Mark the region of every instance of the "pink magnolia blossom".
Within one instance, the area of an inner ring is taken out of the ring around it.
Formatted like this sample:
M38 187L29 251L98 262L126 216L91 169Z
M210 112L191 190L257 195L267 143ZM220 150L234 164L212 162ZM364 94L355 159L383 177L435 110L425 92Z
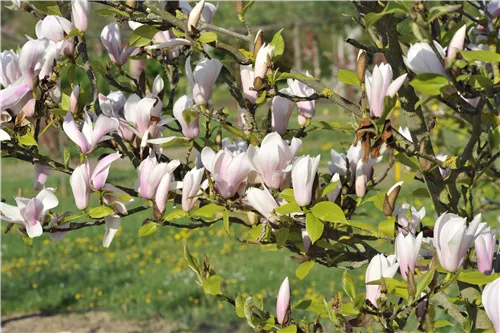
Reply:
M444 213L437 219L434 230L434 244L442 267L449 272L456 272L462 265L465 257L470 247L477 237L476 232L481 221L481 214L477 214L467 228L467 220L455 214L448 213Z
M183 181L182 194L182 209L187 212L191 210L194 206L198 200L198 195L202 194L201 190L202 186L201 181L203 177L205 169L203 168L193 168L192 170L188 171L184 177Z
M290 309L290 289L288 277L286 277L282 283L279 290L277 297L276 310L276 316L279 323L282 324L287 320L287 314Z
M201 159L204 166L210 173L215 183L215 187L219 194L224 198L231 198L237 193L242 194L246 187L248 175L251 169L247 154L246 152L231 151L229 148L224 148L216 153L210 147L205 147L201 153Z
M317 173L320 160L320 155L314 158L308 155L306 156L302 156L297 159L296 160L293 165L291 175L293 186L294 192L294 196L297 203L301 206L307 206L311 202L312 198L312 194L314 181Z
M266 79L266 75L271 66L270 60L272 60L274 53L274 46L268 45L264 43L259 50L256 57L255 63L254 78L261 78L262 80Z
M274 219L272 215L273 210L279 206L276 201L267 188L262 189L264 190L252 187L246 191L246 198L249 204L263 216L267 219L272 221Z
M117 130L119 125L118 120L103 115L99 115L94 125L89 114L85 112L85 121L82 130L79 129L77 124L74 119L71 112L68 112L63 123L63 130L72 141L77 144L80 150L83 154L87 154L93 151L97 146L99 142L112 138L105 135Z
M256 90L252 90L253 86L254 78L254 72L251 65L240 65L240 73L243 91L244 96L251 104L255 104L255 102L257 98L257 92Z
M0 84L5 88L17 82L22 76L19 66L19 62L18 55L12 50L7 50L0 53Z
M191 86L193 87L192 94L194 100L197 105L203 105L208 103L216 80L222 68L222 63L216 59L203 59L198 62L194 70L191 69L190 58L189 56L186 61L186 71L187 79Z
M121 43L122 45L121 38L119 28L117 24L114 22L110 24L105 26L101 33L101 40L103 44L107 50L109 54L111 61L117 65L122 65L126 63L131 55L136 49L135 47L129 47L125 46L122 50Z
M125 192L121 190L110 184L106 184L104 190L103 198L103 202L108 205L112 205L114 209L117 214L113 214L109 215L104 218L105 222L106 230L103 239L103 247L108 248L115 236L121 224L121 215L127 215L128 213L126 206L129 203L135 201L130 197L128 201L123 201L123 196L127 196Z
M78 99L80 92L80 84L76 85L72 91L70 98L70 112L74 114L78 114Z
M391 255L386 257L382 254L378 254L372 258L366 270L365 277L365 283L376 281L381 279L381 277L388 278L393 278L397 272L399 265L396 260L396 255ZM377 308L377 300L381 294L381 290L379 285L366 285L366 299L370 301Z
M188 124L184 119L183 113L187 110L194 108L194 102L191 96L185 95L178 99L175 103L173 107L173 113L175 118L180 124L182 131L182 133L187 139L191 140L199 136L199 114Z
M90 2L87 0L72 0L72 21L74 25L79 31L86 32L88 28L88 19L90 8Z
M272 189L279 189L285 179L292 169L293 162L302 144L301 139L293 138L290 144L283 140L279 134L275 132L272 132L265 137L261 143L261 147L257 147L250 145L247 152L249 160L252 166L259 175L265 185Z
M384 101L385 96L394 97L397 92L404 82L407 75L406 73L398 77L396 80L392 81L393 75L392 67L388 64L381 64L374 67L373 75L368 70L365 75L366 91L367 96L370 108L370 113L372 117L381 117L384 111L385 104Z
M307 119L311 119L315 114L316 110L315 99L310 101L301 101L297 102L298 114L298 123L302 126L306 124ZM314 89L311 88L305 84L295 79L288 79L287 81L290 91L291 95L301 97L308 97L315 93ZM308 71L304 75L308 77L313 77Z
M34 163L34 179L33 188L36 190L40 190L43 186L47 180L48 177L52 171L52 170L49 166L42 164L38 163Z
M405 281L409 278L407 276L410 269L414 274L416 262L420 251L423 235L422 231L416 238L412 233L408 233L406 236L399 232L395 242L396 244L396 254L402 276Z
M477 260L478 270L486 275L490 275L492 271L493 262L493 258L495 253L495 249L496 241L495 243L496 235L492 235L491 229L487 223L480 223L477 229L475 236L476 238L474 242L475 246Z
M5 111L1 111L0 115L0 124L7 122L10 122L12 118L9 113ZM6 130L0 129L0 142L4 141L8 141L12 139L11 138L10 135L5 131Z
M55 190L47 188L40 191L35 198L31 199L20 197L15 198L17 205L13 206L5 203L0 203L0 219L7 222L18 224L24 227L28 236L32 238L40 236L43 232L42 226L47 212L58 205L58 200L54 193Z
M271 120L272 130L282 135L286 132L291 114L295 106L295 103L283 97L279 96L275 96L272 100L271 113L272 111L272 118ZM289 95L291 95L289 88L284 88L279 91Z
M74 53L74 37L64 40L65 36L71 32L74 27L72 23L63 17L57 16L48 15L43 19L38 22L35 29L37 37L40 39L46 38L52 41L52 42L60 44L60 48L59 55L64 56L72 57Z
M500 332L500 278L498 278L485 286L482 295L482 303L484 307L486 313L493 325L494 329L496 333Z
M397 206L392 214L397 218L397 223L402 227L398 227L399 232L406 236L409 232L415 235L418 228L422 220L426 214L426 210L424 206L418 212L414 206L410 207L410 204L404 203ZM410 214L407 213L410 211Z

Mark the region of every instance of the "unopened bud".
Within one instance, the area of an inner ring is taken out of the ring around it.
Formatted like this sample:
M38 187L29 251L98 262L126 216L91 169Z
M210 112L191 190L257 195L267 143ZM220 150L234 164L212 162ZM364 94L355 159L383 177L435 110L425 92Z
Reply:
M259 30L256 35L254 42L254 58L256 58L258 53L260 49L263 44L263 34L262 30Z
M132 9L136 9L137 3L137 1L133 0L127 0L126 3L128 7Z
M78 112L78 100L80 92L80 86L79 84L75 86L71 94L70 99L70 112L73 114L77 114Z
M383 212L385 216L392 216L394 211L396 201L402 185L405 182L401 181L391 187L387 193L386 193L383 206Z
M366 69L367 61L366 53L364 50L360 50L357 57L357 61L356 68L357 76L360 81L360 82L364 82L365 73Z
M205 0L203 0L197 3L197 4L190 13L188 19L187 25L187 29L189 33L192 33L194 29L196 29L198 23L201 17L205 3Z
M240 15L242 12L245 5L245 2L243 1L235 1L235 10L238 15Z

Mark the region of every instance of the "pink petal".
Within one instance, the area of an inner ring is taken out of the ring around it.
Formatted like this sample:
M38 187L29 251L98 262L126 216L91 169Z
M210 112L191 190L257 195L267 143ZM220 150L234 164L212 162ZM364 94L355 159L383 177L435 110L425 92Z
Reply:
M112 163L113 162L118 159L122 156L119 152L115 152L117 153L110 154L100 160L93 172L90 179L95 190L100 190L104 187L109 171L109 169Z
M86 138L79 129L71 113L72 112L68 112L64 120L63 125L63 130L72 141L78 145L82 153L85 154L90 151L89 143Z

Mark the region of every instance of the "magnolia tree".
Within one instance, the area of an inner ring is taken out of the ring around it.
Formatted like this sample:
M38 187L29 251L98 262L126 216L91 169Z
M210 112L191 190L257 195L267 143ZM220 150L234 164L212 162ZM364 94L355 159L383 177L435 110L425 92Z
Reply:
M234 306L236 314L258 332L321 332L325 324L349 333L366 327L389 332L414 329L430 331L457 324L466 331L485 330L500 332L500 301L499 256L493 231L481 215L498 207L498 181L500 81L500 2L462 2L458 4L413 2L353 2L358 14L351 19L365 29L371 41L346 40L359 50L354 72L341 70L338 80L358 87L361 98L352 102L338 95L309 74L296 72L281 60L286 48L281 31L270 37L252 30L245 20L252 6L267 6L271 4L235 1L235 13L248 32L244 35L210 23L218 7L203 0L195 4L181 1L100 1L99 15L114 16L115 22L102 27L100 41L108 53L102 61L90 61L86 37L89 13L96 4L81 0L69 2L16 2L10 9L27 11L38 17L35 34L16 52L8 49L1 54L2 157L34 164L34 199L3 192L0 217L29 244L46 232L54 241L83 228L106 224L103 246L110 247L123 217L148 210L146 221L130 220L141 225L138 236L148 236L161 227L197 229L222 224L226 230L238 223L239 241L259 246L272 244L293 252L302 279L316 263L342 272L342 291L325 299L291 300L291 286L287 276L277 291L276 308L266 308L259 297L226 294L223 279L205 258L202 263L184 247L185 258L204 292ZM351 130L353 143L346 153L332 150L327 172L318 172L320 156L298 155L304 138L312 131ZM49 128L59 129L80 152L79 164L71 160L69 148L58 162L38 150L39 137ZM51 172L67 174L78 212L58 211L59 190L43 186ZM329 100L353 115L354 129L338 122L314 121L317 100ZM126 159L137 172L137 180L114 185L106 181L114 161ZM398 198L399 191L412 183L422 183L430 200L419 210ZM214 107L210 98L215 85L225 85L238 105L238 115ZM454 140L442 132L455 128L467 137L454 156L438 155L435 148ZM405 179L385 191L377 189L396 160L407 168ZM387 217L381 221L363 221L358 208L370 201ZM86 71L86 94L80 94L82 87L71 74L77 67ZM148 79L143 68L156 62L165 74ZM169 159L169 146L185 146L185 159ZM357 287L350 270L362 268L365 272L365 287ZM392 111L401 108L406 128L395 128ZM99 92L98 80L107 81L114 89L107 97ZM386 62L372 67L367 60L371 54L383 54ZM127 42L120 36L124 24L134 30ZM181 75L189 82L185 96L177 86ZM298 129L288 125L295 108L297 112ZM141 62L134 74L126 69L130 61ZM374 174L374 165L384 159L381 174ZM255 115L258 108L265 109L264 121ZM98 205L89 205L91 195L98 199ZM437 111L428 107L429 103L442 105ZM425 216L432 224L421 225Z

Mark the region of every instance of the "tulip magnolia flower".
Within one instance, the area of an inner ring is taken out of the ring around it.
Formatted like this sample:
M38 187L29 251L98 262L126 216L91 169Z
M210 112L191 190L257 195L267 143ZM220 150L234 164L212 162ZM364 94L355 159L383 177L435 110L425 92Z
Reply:
M112 163L121 157L120 153L116 152L108 155L99 161L95 168L92 168L89 161L86 159L84 163L75 168L70 178L70 182L75 200L76 205L78 209L82 210L87 209L90 192L92 190L100 191L105 187L105 183Z
M374 164L379 160L370 158L366 163L361 160L359 160L356 166L355 179L355 189L357 197L364 197L366 193L366 184L370 179L372 175L372 171Z
M93 151L97 146L99 142L112 138L105 135L117 130L119 125L118 120L100 114L93 126L89 113L85 113L85 121L82 130L80 131L77 124L74 119L71 112L68 112L63 123L63 130L72 141L77 144L82 154L87 154Z
M56 229L61 230L69 229L70 227L70 223L66 223L61 225L58 224L60 220L67 216L71 215L72 213L71 211L67 211L62 214L58 215L59 214L54 214L52 219L49 223L49 227L54 225L57 226ZM58 231L56 232L50 232L49 235L50 238L53 242L58 241L64 238L68 232L69 231Z
M7 50L0 53L0 84L5 88L17 82L22 76L19 66L19 62L18 55L12 50Z
M443 168L439 167L439 170L443 179L445 179L451 174L451 170L447 168ZM448 159L448 155L438 154L436 154L436 158L439 160L444 162L445 161Z
M193 8L189 14L187 24L187 28L188 32L192 33L194 29L196 29L198 23L201 17L205 4L205 0L201 0L203 1L198 2L194 8Z
M78 30L82 32L86 32L88 28L88 19L90 8L90 2L87 0L72 0L72 21L74 25Z
M205 147L201 153L201 159L204 166L210 173L215 182L215 188L222 197L226 199L233 197L237 193L242 194L246 187L247 183L247 178L251 168L246 152L232 152L229 148L224 148L216 153L209 147Z
M338 173L337 173L333 175L330 182L331 183L337 182L337 185L334 190L326 194L327 199L332 202L335 202L337 198L341 191L342 187L341 180L340 182L340 177Z
M498 278L485 286L483 290L482 297L482 302L486 313L493 325L496 333L500 332L500 278Z
M274 55L274 46L268 45L264 43L259 50L256 57L255 64L254 77L259 78L263 80L266 79L267 72L271 67L271 62Z
M27 235L31 238L38 237L43 233L42 224L44 221L47 212L58 205L58 200L54 194L55 190L47 188L40 191L35 198L31 199L20 197L15 198L17 206L13 206L5 203L0 203L0 219L9 223L19 224L25 228Z
M248 189L246 193L246 197L250 205L268 220L274 220L272 213L274 209L278 207L278 205L268 189L264 187L263 190L253 187Z
M136 48L134 47L129 47L125 46L122 50L121 45L121 38L119 29L118 25L114 22L104 27L101 33L101 40L103 44L107 50L109 54L111 61L117 65L122 65L127 62L129 58Z
M181 124L182 133L187 139L191 140L199 136L199 114L197 114L195 118L188 124L185 120L183 114L187 110L194 108L194 102L191 96L185 95L178 99L175 103L173 107L173 112L175 119Z
M246 141L237 141L231 142L231 140L227 138L222 139L222 149L226 149L234 153L242 153L247 151L247 145Z
M49 166L43 164L35 163L34 166L34 180L33 189L38 190L42 188L46 181L52 170Z
M71 94L70 99L70 112L74 114L77 114L78 112L78 99L80 92L80 86L79 84L75 86Z
M297 203L301 206L307 206L311 202L313 186L314 182L317 172L320 160L320 155L314 158L313 158L308 155L299 157L294 163L292 169L292 180L294 192L294 196Z
M168 163L158 163L155 155L151 154L150 156L142 161L138 169L138 179L135 186L142 198L147 199L154 199L158 209L162 213L164 212L169 191L175 188L175 185L173 173L180 164L180 160L173 160Z
M423 234L424 233L420 232L417 237L410 233L405 236L400 232L396 238L396 254L402 276L405 281L408 279L407 276L409 269L414 273L416 263L422 243Z
M214 5L210 3L204 3L203 10L201 11L201 15L200 19L204 22L210 24L217 9L217 6ZM189 1L182 0L180 1L179 2L179 6L183 12L189 14L194 10L188 2Z
M99 105L104 115L111 117L115 117L122 116L124 112L124 107L127 99L121 91L115 91L105 96L99 93L98 97ZM133 96L138 96L134 94Z
M467 228L467 220L455 214L448 213L444 213L437 219L434 230L434 245L437 251L438 257L442 267L446 270L453 273L457 271L462 265L464 259L467 252L477 236L476 231L481 220L481 214L477 214Z
M109 215L104 218L106 227L106 230L103 239L103 247L108 248L110 245L120 226L121 222L120 215L127 215L128 213L126 205L134 201L134 199L130 197L128 201L124 202L122 198L127 195L126 192L123 191L110 184L106 184L104 190L103 197L103 201L106 205L111 206L111 204L117 214L113 214Z
M493 259L495 252L495 243L496 235L493 235L490 228L487 223L480 223L477 229L475 236L476 238L474 242L475 246L477 260L478 270L486 275L490 275L492 271L493 263Z
M253 86L254 78L254 72L251 65L240 65L240 73L242 85L244 96L251 104L255 104L255 102L257 98L257 91L250 89L255 87Z
M252 145L249 147L247 152L249 161L253 167L260 176L265 185L272 189L279 189L285 179L292 168L293 161L302 145L302 141L294 137L289 145L286 141L284 141L278 133L274 132L267 135L262 142L260 148Z
M0 124L7 122L9 122L12 118L9 113L5 111L1 111L0 118ZM3 141L7 141L11 140L11 139L10 135L5 131L6 130L0 129L0 142Z
M36 32L37 38L40 39L46 38L56 43L61 42L60 55L72 57L74 52L74 37L64 40L65 36L71 32L74 27L72 23L63 17L57 16L48 15L37 23L35 28Z
M378 254L372 258L366 270L365 279L365 283L376 281L381 279L381 277L388 278L393 278L395 275L400 265L396 261L396 255L391 255L386 258L383 254ZM381 290L379 285L366 285L366 299L370 301L377 308L377 300L380 296Z
M298 123L302 126L306 124L307 119L311 119L314 115L316 110L315 99L310 101L301 101L297 102L298 114ZM299 81L294 79L288 79L287 81L291 94L291 95L301 97L308 97L315 93L314 89ZM309 72L305 72L305 76L312 77Z
M397 218L397 223L402 227L398 227L399 232L406 236L410 232L415 235L420 223L425 216L426 215L426 211L425 207L421 208L418 212L413 205L410 210L410 204L404 203L397 206L394 211L393 215ZM408 214L409 209L411 213Z
M205 169L203 168L194 168L185 174L183 181L182 194L182 209L187 212L191 210L194 206L198 200L198 195L202 194L201 187L202 189L201 181L203 177Z
M193 88L192 94L194 100L197 105L202 105L207 104L210 98L214 84L222 68L222 63L216 59L204 59L200 60L192 72L190 61L190 57L188 57L186 61L186 73L188 81Z
M368 70L365 75L366 93L370 108L370 113L372 117L381 117L384 111L385 104L384 101L385 96L394 97L406 78L407 74L406 73L398 77L396 80L392 81L393 75L392 67L388 64L381 64L374 67L373 76Z
M341 153L337 153L334 149L331 149L330 154L331 160L327 162L327 165L329 170L332 175L337 174L341 176L345 176L347 171L346 155Z
M276 315L277 319L280 324L285 324L288 319L288 314L290 310L290 289L288 277L286 277L282 283L279 290L277 298L276 309Z
M275 96L272 100L272 104L271 108L272 114L272 130L280 134L284 134L288 127L289 120L295 104L290 100L280 96ZM289 88L284 88L279 91L286 94L291 95Z
M500 1L498 0L493 0L487 3L487 10L493 18L500 16Z

